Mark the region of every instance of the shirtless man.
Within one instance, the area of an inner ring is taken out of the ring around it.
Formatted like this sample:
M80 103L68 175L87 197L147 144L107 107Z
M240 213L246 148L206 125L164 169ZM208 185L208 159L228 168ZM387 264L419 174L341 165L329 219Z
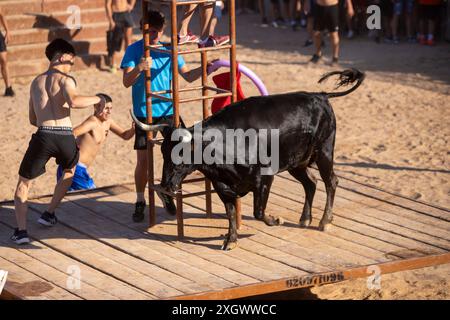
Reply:
M53 211L64 196L71 183L71 178L74 172L74 168L79 158L79 154L72 128L70 113L72 108L85 108L90 106L97 105L97 112L102 112L106 102L102 97L94 96L82 96L78 94L75 79L68 74L74 63L75 51L72 45L63 39L54 39L46 48L45 53L50 62L48 70L34 79L30 88L29 113L29 120L32 125L38 127L37 133L33 134L19 170L19 178L14 198L16 218L18 227L11 238L16 244L30 243L26 229L27 213L28 206L27 202L29 190L32 181L45 172L45 166L51 157L56 158L57 164L61 165L64 173L56 185L53 197L47 210L39 219L40 223L51 226L58 222Z
M75 171L69 191L91 189L95 188L95 185L87 170L87 169L94 161L98 153L110 130L115 134L125 140L131 139L134 135L134 126L127 130L125 130L118 125L110 117L112 109L112 101L111 97L102 93L97 94L104 98L106 102L103 112L96 112L79 125L73 129L74 136L76 137L80 155ZM63 173L62 166L58 166L57 175L58 180L62 177Z
M116 58L116 53L121 51L123 40L125 40L125 49L132 43L132 35L133 19L131 15L131 12L135 6L136 0L105 0L105 4L107 16L109 23L109 28L111 36L109 50L108 54L111 71L112 72L118 71L115 64Z
M322 38L321 33L327 29L329 31L332 48L332 58L331 65L338 63L339 49L339 15L338 0L317 0L314 9L314 17L313 38L316 51L310 61L313 63L317 63L322 57ZM347 16L349 17L353 17L354 13L352 2L351 0L346 0ZM307 14L311 9L311 5L310 1L306 1L304 10Z

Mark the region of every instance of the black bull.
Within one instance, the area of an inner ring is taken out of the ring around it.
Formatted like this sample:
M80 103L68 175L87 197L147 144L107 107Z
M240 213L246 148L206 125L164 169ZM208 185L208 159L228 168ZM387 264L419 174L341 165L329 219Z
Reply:
M318 228L323 231L332 221L332 207L338 180L333 171L333 158L336 129L336 119L328 98L344 96L355 90L363 82L365 75L354 68L342 71L337 71L326 74L320 79L319 83L333 75L339 75L338 86L353 84L352 88L344 92L328 93L324 92L318 93L299 92L261 97L252 97L231 105L210 117L202 122L203 133L210 129L219 130L226 138L226 129L241 129L245 131L249 129L261 130L279 129L279 172L287 171L304 186L306 199L300 220L300 226L306 228L310 225L312 219L311 210L316 187L316 179L308 167L315 163L325 184L327 197L325 209ZM264 215L274 175L261 175L261 169L268 165L235 162L231 164L184 163L175 165L171 157L173 148L181 142L165 139L161 148L164 160L162 183L162 187L172 192L178 189L184 178L195 170L202 172L212 183L217 193L224 204L229 222L229 228L222 249L229 250L235 247L237 243L236 216L235 200L250 192L254 193L254 217L270 226L280 224L280 219ZM194 126L183 130L183 140L190 145L188 149L192 160L194 151ZM174 128L162 127L161 125L151 126L139 123L136 118L132 115L138 126L145 130L169 130L163 135L169 137ZM202 151L210 142L204 141L201 143Z

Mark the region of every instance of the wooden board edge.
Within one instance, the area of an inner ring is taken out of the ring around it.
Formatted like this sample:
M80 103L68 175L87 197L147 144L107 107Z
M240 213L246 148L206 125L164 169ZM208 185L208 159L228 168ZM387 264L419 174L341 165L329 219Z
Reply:
M204 292L196 294L173 297L173 299L180 300L221 300L243 298L258 295L309 287L324 285L371 276L378 266L380 275L416 269L450 263L450 252L442 254L394 261L337 271L316 274L304 276L295 276L272 281L230 288L218 291L214 291Z

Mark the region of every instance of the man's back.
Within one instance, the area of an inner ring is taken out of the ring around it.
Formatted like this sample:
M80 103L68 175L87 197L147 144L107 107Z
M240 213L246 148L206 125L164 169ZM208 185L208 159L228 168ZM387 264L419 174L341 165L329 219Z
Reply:
M65 91L63 87L64 81L74 81L68 76L58 71L48 71L35 78L31 85L30 93L33 109L37 119L36 126L47 126L54 127L56 126L73 127L70 119L70 109L63 92Z

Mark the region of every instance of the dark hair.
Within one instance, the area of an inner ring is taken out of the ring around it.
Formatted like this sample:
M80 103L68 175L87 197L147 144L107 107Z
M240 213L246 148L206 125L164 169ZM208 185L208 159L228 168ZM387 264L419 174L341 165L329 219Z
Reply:
M159 11L151 10L149 10L148 13L148 23L153 27L158 29L162 29L164 27L165 23L165 17L163 13Z
M46 47L45 54L49 61L53 60L56 54L60 53L61 54L71 54L75 56L76 55L74 47L67 41L59 38L54 40Z
M96 96L101 97L105 99L106 103L108 103L112 102L112 98L108 95L104 93L97 93Z

